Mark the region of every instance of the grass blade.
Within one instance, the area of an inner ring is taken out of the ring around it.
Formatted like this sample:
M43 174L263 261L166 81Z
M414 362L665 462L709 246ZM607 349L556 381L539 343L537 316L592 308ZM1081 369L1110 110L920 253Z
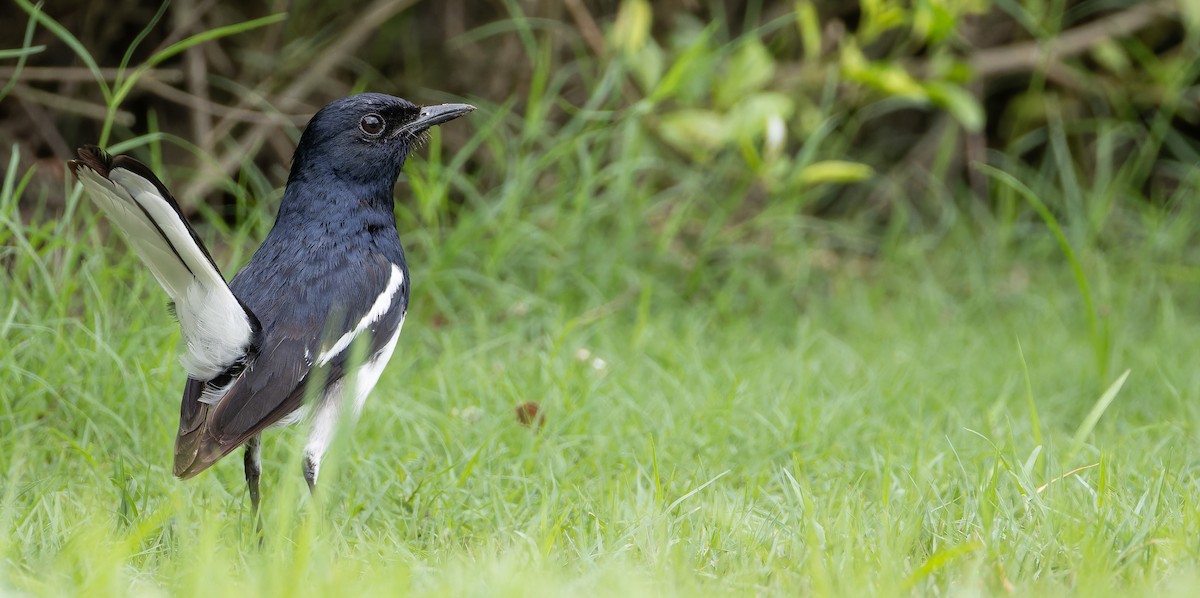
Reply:
M143 74L160 63L183 52L188 49L202 43L248 31L281 21L287 17L286 13L278 13L264 17L216 28L196 34L173 44L156 53L133 70L128 77L121 81L108 102L110 115L106 120L100 136L100 145L105 145L108 139L116 110L132 90Z
M73 34L51 17L41 11L40 4L35 6L27 0L15 0L13 1L34 19L65 43L80 59L93 75L107 102L112 98L111 90L104 78L99 67L89 52L79 40Z
M1111 404L1123 386L1132 370L1126 370L1100 397L1078 428L1073 438L1066 463L1071 462L1087 437L1092 433L1099 420Z
M1037 195L1026 185L1011 174L988 164L976 163L975 167L986 174L1010 187L1024 198L1041 218L1053 234L1070 266L1085 307L1091 341L1099 378L1106 378L1110 347L1107 330L1102 327L1095 305L1094 297L1086 275L1080 262L1055 215Z

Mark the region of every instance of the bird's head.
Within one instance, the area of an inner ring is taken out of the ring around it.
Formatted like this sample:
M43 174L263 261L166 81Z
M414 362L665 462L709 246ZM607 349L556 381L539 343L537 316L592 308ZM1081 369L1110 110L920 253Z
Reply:
M303 179L331 177L347 183L371 186L383 184L390 188L395 182L410 151L424 141L430 128L473 111L476 107L466 104L444 104L421 107L401 98L375 93L364 93L335 100L316 113L305 128L294 155L289 183Z

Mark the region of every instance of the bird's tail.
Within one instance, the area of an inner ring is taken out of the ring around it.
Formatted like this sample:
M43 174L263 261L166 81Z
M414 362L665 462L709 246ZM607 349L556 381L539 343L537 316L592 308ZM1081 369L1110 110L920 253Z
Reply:
M229 450L220 450L224 447L214 442L205 442L204 437L207 431L207 426L202 423L199 427L189 432L185 432L181 429L176 439L174 459L174 475L182 479L188 479L200 473L215 463L237 445L228 446ZM206 413L209 408L206 404L201 410Z
M121 231L133 249L171 298L186 343L180 359L190 376L202 380L212 379L243 356L256 339L261 326L254 314L235 297L206 248L184 217L178 204L158 178L143 164L128 156L111 156L96 146L86 146L78 149L78 159L67 163L92 199Z
M224 446L214 440L210 432L209 423L212 406L195 399L202 395L205 382L189 378L184 390L184 398L181 406L180 423L174 450L174 475L183 479L191 478L206 469L238 445Z

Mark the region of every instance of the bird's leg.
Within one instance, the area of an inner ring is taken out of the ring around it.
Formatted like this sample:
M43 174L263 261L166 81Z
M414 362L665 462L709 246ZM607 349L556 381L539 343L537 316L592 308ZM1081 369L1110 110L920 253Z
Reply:
M315 494L317 474L319 467L319 456L315 456L310 454L306 454L304 459L303 468L304 477L311 494Z
M259 482L261 474L261 435L256 434L249 439L245 446L244 463L245 475L252 504L253 514L257 517L260 505L260 499Z
M252 506L252 516L255 522L255 531L261 547L263 540L262 520L259 511L260 505L260 499L259 482L261 474L261 434L256 434L249 439L245 445L244 462L245 475Z

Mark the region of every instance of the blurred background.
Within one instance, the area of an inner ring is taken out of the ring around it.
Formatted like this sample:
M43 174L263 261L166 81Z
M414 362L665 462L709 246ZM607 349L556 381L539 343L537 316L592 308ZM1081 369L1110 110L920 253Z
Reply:
M477 135L488 137L461 164L480 190L503 184L513 165L509 152L538 153L557 136L588 136L607 129L618 139L598 150L636 171L639 182L682 203L699 202L731 223L745 223L761 214L802 214L863 225L869 231L939 224L965 212L976 218L1018 219L1023 203L973 164L993 164L1045 193L1042 201L1080 226L1077 234L1128 233L1143 209L1169 208L1196 196L1200 142L1200 6L1186 1L1063 0L777 1L463 1L378 0L348 9L339 2L297 1L52 2L38 9L26 0L8 0L1 19L0 162L37 167L26 202L62 202L63 163L80 143L139 140L133 152L155 151L186 207L236 224L239 183L257 184L249 201L269 201L283 181L299 126L326 101L359 90L381 91L428 103L464 97L487 108L468 125L444 128L445 148L456 152ZM572 155L531 166L552 177ZM669 222L673 208L663 205L654 215Z

